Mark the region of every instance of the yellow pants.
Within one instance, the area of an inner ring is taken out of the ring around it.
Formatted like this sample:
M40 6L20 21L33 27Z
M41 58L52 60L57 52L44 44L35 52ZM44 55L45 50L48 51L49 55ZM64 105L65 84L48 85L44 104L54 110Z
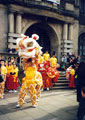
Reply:
M0 85L0 98L4 97L3 96L5 84L5 82L1 82Z
M41 74L39 73L37 73L35 78L32 80L26 80L22 85L19 96L18 101L19 106L22 106L26 95L28 90L29 90L30 97L32 105L35 105L36 103L36 98L39 97L40 97L40 90L42 83L41 85L42 81L41 83L42 79Z

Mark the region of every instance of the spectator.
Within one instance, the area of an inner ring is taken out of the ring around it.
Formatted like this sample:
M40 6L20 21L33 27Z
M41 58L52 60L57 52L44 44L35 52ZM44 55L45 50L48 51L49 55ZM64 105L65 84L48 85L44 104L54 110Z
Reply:
M78 110L77 114L78 120L85 120L85 88L84 86L81 90L81 93L82 97L80 101Z
M11 73L13 69L13 65L12 65L11 61L8 61L8 65L6 66L7 70L6 82L6 86L10 93L11 91L12 93L13 80L12 78L11 80L11 74L9 73Z
M70 71L70 78L69 87L71 88L75 88L74 77L75 72L74 67L75 66L70 66L72 67Z
M62 63L61 67L63 71L67 69L66 68L67 59L66 55L63 55L62 59Z
M13 68L11 72L11 75L13 79L13 89L12 87L13 92L15 92L16 94L17 90L17 87L19 87L18 80L18 68L14 62L13 64Z
M85 87L85 63L84 62L80 62L78 69L78 73L77 82L77 101L80 102L81 98L81 89L84 85Z

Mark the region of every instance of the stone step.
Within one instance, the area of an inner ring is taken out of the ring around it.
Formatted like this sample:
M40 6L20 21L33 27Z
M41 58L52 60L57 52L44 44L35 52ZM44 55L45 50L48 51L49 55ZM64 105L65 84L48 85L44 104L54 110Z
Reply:
M59 73L61 77L62 76L64 75L65 77L66 73Z
M54 87L49 89L52 90L62 89L69 89L69 86L52 86Z
M61 76L57 79L60 80L67 80L66 77L61 77Z
M59 71L59 74L65 74L67 72L65 71Z
M53 86L68 86L69 83L54 83Z
M68 83L70 81L66 79L67 80L60 80L58 79L57 83Z
M62 89L69 89L69 81L70 80L66 79L66 73L61 71L59 71L60 77L58 79L57 83L55 83L53 84L53 88L51 88L51 90Z

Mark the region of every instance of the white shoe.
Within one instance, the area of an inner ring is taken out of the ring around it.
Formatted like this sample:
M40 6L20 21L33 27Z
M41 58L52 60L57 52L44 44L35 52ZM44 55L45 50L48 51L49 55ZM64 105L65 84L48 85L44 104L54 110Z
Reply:
M37 106L36 104L31 106L34 108L38 107Z
M12 90L8 91L11 93L14 91Z
M17 93L17 90L12 91L15 93Z
M39 102L39 98L37 96L36 101Z
M47 88L47 91L49 91L49 88Z
M20 108L20 105L18 104L17 103L16 108Z

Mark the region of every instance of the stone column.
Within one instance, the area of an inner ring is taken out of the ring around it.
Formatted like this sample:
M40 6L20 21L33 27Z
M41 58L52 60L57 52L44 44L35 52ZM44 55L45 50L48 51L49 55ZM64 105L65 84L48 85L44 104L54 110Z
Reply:
M21 14L17 14L16 19L16 32L17 34L21 34L21 28L22 16Z
M73 25L71 23L69 26L69 40L73 40Z
M66 22L63 26L63 40L67 40L68 38L68 24Z
M9 14L9 31L10 33L14 33L14 13L12 12L10 13Z

